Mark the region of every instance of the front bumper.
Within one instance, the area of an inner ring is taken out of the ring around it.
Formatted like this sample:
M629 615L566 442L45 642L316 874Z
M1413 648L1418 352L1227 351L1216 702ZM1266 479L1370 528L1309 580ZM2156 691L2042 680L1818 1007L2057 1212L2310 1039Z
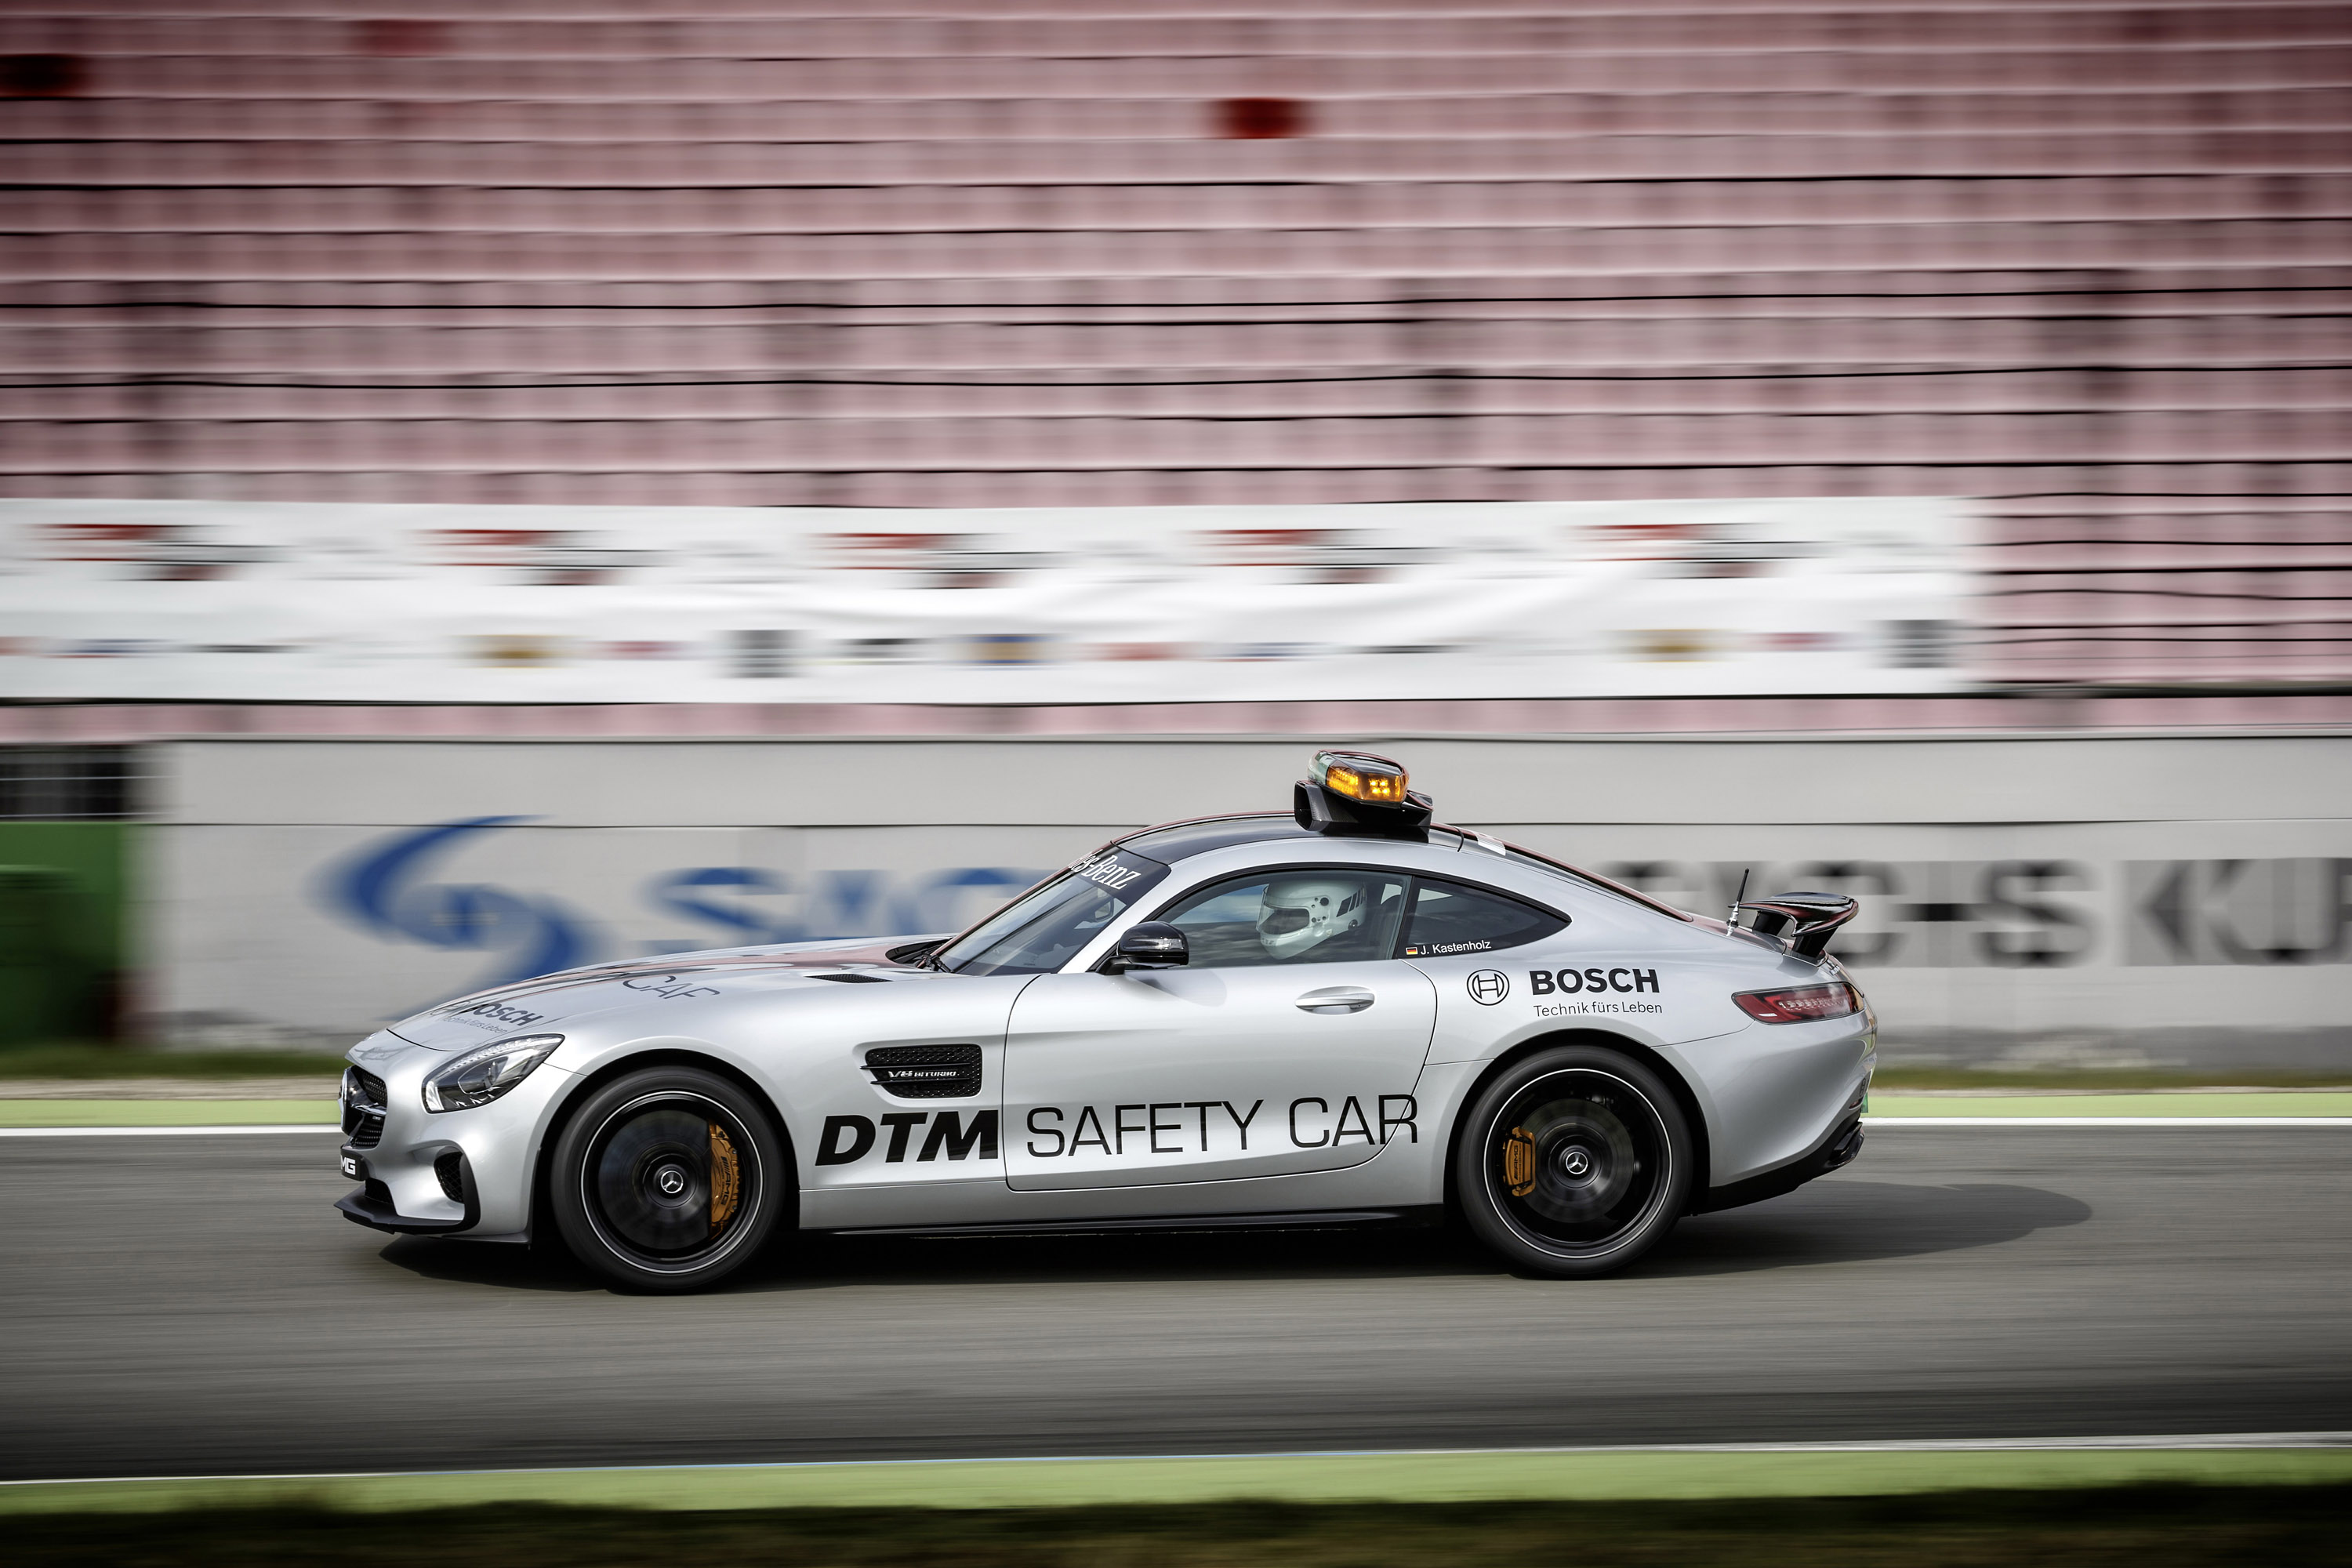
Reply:
M336 1202L335 1207L356 1224L395 1234L464 1234L480 1237L519 1237L529 1231L532 1168L543 1131L573 1075L545 1063L509 1092L484 1107L439 1113L425 1110L421 1096L424 1075L449 1059L449 1054L379 1035L352 1051L351 1060L383 1081L384 1091L380 1115L347 1118L348 1139L338 1154L345 1171L362 1184Z
M343 1173L359 1177L362 1185L338 1200L334 1206L352 1222L393 1234L453 1234L471 1229L481 1221L478 1192L462 1152L443 1154L436 1163L436 1176L447 1198L448 1180L443 1169L453 1164L457 1179L459 1213L456 1218L425 1218L400 1213L389 1184L372 1175L367 1156L372 1151L347 1142L338 1153Z

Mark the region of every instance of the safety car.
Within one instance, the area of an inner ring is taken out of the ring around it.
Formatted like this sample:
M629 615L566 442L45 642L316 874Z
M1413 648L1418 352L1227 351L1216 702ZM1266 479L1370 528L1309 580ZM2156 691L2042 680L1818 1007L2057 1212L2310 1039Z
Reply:
M1642 1258L1684 1216L1783 1194L1853 1159L1874 1058L1874 1016L1826 943L1855 909L1849 899L1797 892L1743 902L1713 919L1474 830L1442 826L1399 763L1364 752L1322 751L1286 811L1203 818L1129 833L1063 868L963 932L740 948L574 968L430 1007L352 1047L342 1089L342 1171L361 1184L336 1206L377 1230L508 1241L554 1237L612 1282L656 1292L710 1287L789 1233L1011 1234L1175 1227L1360 1226L1457 1220L1518 1271L1561 1278L1603 1275Z

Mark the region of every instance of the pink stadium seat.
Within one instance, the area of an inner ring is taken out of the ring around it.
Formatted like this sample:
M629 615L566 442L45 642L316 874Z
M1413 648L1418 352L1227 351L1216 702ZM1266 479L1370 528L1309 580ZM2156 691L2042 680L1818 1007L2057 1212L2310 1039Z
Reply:
M1012 15L979 1L671 8L583 0L559 16L510 0L404 22L351 5L147 0L135 12L10 24L12 37L87 57L85 96L11 103L16 220L0 238L0 360L33 387L0 395L6 494L210 493L255 498L934 505L1703 495L1945 494L1992 509L1983 672L2003 680L2350 679L2347 374L2340 344L2352 291L2352 12L2315 0L2116 8L2050 0L1903 6L1500 5L1478 13L1340 0L1241 17L1142 0ZM1232 100L1284 100L1276 134L1233 137ZM152 377L174 374L243 384L174 387L156 415ZM1407 420L1443 385L1453 417Z

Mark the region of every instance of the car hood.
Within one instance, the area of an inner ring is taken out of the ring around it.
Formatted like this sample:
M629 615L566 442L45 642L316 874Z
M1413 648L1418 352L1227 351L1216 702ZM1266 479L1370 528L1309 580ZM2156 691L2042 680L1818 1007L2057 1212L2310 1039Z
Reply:
M558 1033L593 1016L741 992L834 987L824 975L911 972L887 960L887 951L925 937L895 937L694 952L614 963L563 971L457 998L393 1024L385 1032L415 1045L438 1050L457 1050L530 1032Z

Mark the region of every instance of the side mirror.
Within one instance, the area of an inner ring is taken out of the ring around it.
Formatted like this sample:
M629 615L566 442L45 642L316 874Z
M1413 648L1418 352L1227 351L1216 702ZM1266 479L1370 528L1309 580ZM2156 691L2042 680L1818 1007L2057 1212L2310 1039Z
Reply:
M1120 936L1107 972L1122 973L1130 970L1158 970L1185 965L1189 961L1189 945L1184 932L1170 923L1146 921L1132 927Z

